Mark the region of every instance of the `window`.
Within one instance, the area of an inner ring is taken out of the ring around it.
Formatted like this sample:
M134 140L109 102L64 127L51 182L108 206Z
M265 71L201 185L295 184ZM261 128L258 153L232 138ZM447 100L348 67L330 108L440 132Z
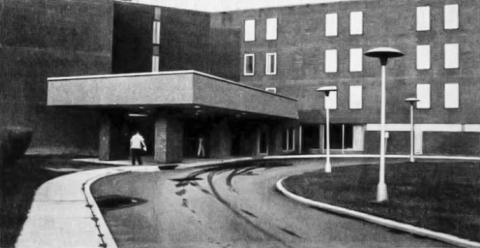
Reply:
M336 109L337 107L337 91L331 91L328 96L325 97L325 108L332 109Z
M359 35L363 34L363 12L359 11L355 11L357 12L351 12L350 15L350 34L353 35Z
M330 127L330 148L333 149L353 149L354 140L354 125L350 124L331 124ZM324 149L326 146L326 134L324 137ZM326 130L323 131L326 133Z
M417 45L416 54L416 68L419 70L425 70L430 69L430 45Z
M451 43L449 44L445 44L444 49L444 66L446 69L459 68L459 45L455 43Z
M276 56L277 58L276 53L266 53L266 66L265 71L266 75L275 75L276 73L277 61Z
M157 7L155 7L154 10L154 20L156 20L160 21L161 15L161 8Z
M161 24L160 26L160 21L154 21L153 24L153 44L160 44L160 30Z
M244 75L249 76L254 75L255 63L255 61L254 54L245 54L244 57Z
M282 149L285 151L293 151L295 148L295 129L293 128L288 128L283 132L282 137Z
M416 8L416 30L419 31L426 31L430 30L430 7L428 6L421 6Z
M352 85L350 86L349 95L349 105L350 109L362 109L362 86L360 85Z
M325 51L325 72L329 73L333 73L337 72L337 50L335 49L330 49Z
M268 87L264 89L266 90L265 91L273 93L275 93L276 95L277 89L276 87Z
M419 100L416 104L417 109L429 109L430 107L430 84L418 84L417 87L417 97Z
M338 31L337 30L337 21L338 23L337 17L337 13L327 13L325 17L325 36L337 36Z
M269 40L276 40L277 38L277 18L268 18L266 21L266 39Z
M247 41L254 41L255 39L255 20L251 19L253 20L245 20L244 27L244 40Z
M351 49L350 50L350 72L361 72L363 68L363 55L362 48L353 48Z
M444 89L444 104L445 108L450 109L459 108L459 84L457 83L446 83Z
M458 4L453 4L449 5L445 5L444 8L444 28L447 30L454 29L458 29L459 27L459 11Z
M159 70L159 56L157 55L153 55L152 58L152 72L158 72Z

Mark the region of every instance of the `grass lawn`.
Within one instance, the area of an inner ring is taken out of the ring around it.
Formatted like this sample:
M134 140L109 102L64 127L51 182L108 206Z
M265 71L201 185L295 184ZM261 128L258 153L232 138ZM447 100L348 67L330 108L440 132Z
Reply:
M375 203L376 187L378 180L378 165L368 165L334 168L331 174L327 174L322 171L312 172L287 178L284 182L284 186L293 193L315 200L406 223L437 231L451 234L472 240L480 241L480 162L418 162L412 164L408 163L387 164L386 171L386 182L388 186L389 201L385 203Z
M97 165L87 165L80 163L71 162L69 157L63 157L53 156L49 157L27 156L15 162L17 164L10 166L2 166L0 174L0 247L13 247L25 221L36 189L43 183L55 177L66 174L66 172L56 172L44 169L45 167L56 168L93 168L91 167L101 168Z

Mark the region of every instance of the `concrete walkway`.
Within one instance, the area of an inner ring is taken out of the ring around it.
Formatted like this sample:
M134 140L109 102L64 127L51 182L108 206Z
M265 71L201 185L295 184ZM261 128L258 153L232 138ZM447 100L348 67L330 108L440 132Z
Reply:
M27 218L16 244L16 248L43 247L73 247L117 247L113 238L90 192L90 185L95 181L103 177L110 175L129 172L145 172L158 171L158 163L144 166L124 166L78 172L53 179L43 184L36 192ZM251 160L256 159L249 157L242 158L189 160L178 164L177 169L184 169L209 165ZM319 155L307 155L305 156L269 156L264 159L309 158L320 158L325 156ZM478 157L472 158L422 156L417 158L434 159L457 159L480 160ZM363 157L378 157L378 155L354 155L347 154L332 156L346 158ZM95 159L77 159L77 161L105 163L105 161L99 161ZM115 161L109 163L116 165L128 165L129 161ZM387 157L394 158L406 158L406 156Z

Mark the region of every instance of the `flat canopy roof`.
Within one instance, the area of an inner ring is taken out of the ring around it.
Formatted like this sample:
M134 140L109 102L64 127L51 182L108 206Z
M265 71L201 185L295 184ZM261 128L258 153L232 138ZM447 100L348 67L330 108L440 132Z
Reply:
M153 107L164 107L180 105L200 105L204 106L285 118L298 119L297 100L295 99L269 92L222 78L192 70L186 71L176 71L143 73L64 77L48 78L48 89L47 106L54 106L114 107L144 106Z

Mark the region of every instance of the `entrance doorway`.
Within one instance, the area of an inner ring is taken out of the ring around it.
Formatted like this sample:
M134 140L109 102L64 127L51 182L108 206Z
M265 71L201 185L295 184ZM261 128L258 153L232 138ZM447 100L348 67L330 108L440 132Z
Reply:
M268 155L268 141L269 139L267 130L263 128L260 128L258 134L258 154L263 155Z

